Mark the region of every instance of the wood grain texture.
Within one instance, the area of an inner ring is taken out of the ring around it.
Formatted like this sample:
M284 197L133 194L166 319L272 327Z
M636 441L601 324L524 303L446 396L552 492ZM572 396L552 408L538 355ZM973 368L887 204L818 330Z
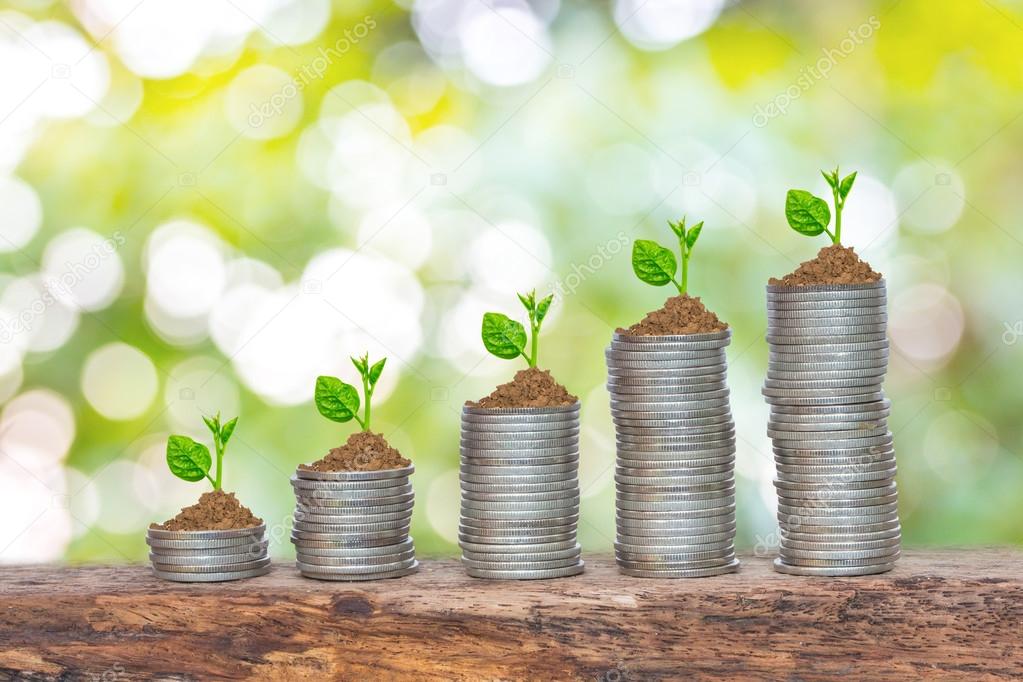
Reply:
M590 556L584 576L541 582L492 582L467 578L455 560L425 560L419 574L397 580L348 584L304 580L288 565L280 563L270 575L242 582L193 586L168 583L153 578L146 567L0 567L0 678L132 680L139 679L237 679L636 680L725 677L764 679L1023 678L1023 552L1006 549L907 552L893 572L880 576L832 579L791 577L772 573L767 558L746 558L739 574L695 580L646 580L620 576L609 558Z

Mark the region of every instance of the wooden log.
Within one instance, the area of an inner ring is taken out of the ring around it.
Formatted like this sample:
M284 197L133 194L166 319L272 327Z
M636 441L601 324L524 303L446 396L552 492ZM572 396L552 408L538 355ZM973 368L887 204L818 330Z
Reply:
M769 558L746 558L738 574L694 580L647 580L620 576L610 558L590 556L584 576L539 582L498 582L468 579L455 560L424 560L419 574L396 580L349 584L309 581L281 562L269 576L230 584L184 585L155 580L146 567L0 567L0 677L35 679L227 679L646 680L725 676L754 679L1020 678L1023 674L1023 552L1008 549L907 552L891 574L856 578L799 578L772 573Z

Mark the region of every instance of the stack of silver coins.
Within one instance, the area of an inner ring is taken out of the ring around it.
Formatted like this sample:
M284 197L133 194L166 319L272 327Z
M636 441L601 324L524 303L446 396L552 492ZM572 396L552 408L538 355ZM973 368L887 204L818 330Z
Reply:
M611 409L616 431L616 559L622 573L638 577L686 578L716 575L735 571L739 563L734 551L735 523L735 430L730 409L725 350L730 341L730 330L714 333L667 336L641 336L616 333L606 353Z
M411 465L403 468L363 471L323 472L300 468L290 480L297 499L291 539L297 550L297 566L303 577L339 581L361 581L400 577L414 573L418 566L413 541L409 534L414 498L410 477L415 468Z
M250 528L226 530L207 530L173 531L148 528L146 541L150 548L149 556L155 575L163 579L179 582L215 582L235 580L260 576L269 572L268 541L265 536L265 523Z
M460 452L461 510L459 537L463 564L469 576L492 579L545 579L577 575L585 570L576 536L579 512L578 462L579 458L579 407L577 403L566 407L534 408L463 408Z
M897 505L896 466L893 437L886 424L891 407L882 390L889 355L885 285L883 281L865 285L767 287L770 352L768 376L763 391L771 410L768 432L773 441L777 478L780 555L774 563L776 571L799 575L843 576L872 574L890 571L899 555L901 535Z

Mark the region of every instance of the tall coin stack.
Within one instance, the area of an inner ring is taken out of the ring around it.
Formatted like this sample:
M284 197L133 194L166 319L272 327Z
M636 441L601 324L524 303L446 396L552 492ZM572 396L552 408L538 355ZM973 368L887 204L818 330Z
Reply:
M243 529L173 531L148 528L146 541L150 548L150 559L156 576L166 580L181 582L215 582L235 580L259 576L269 572L268 541L265 536L265 524Z
M409 479L415 468L411 466L401 468L366 471L335 471L325 472L299 468L291 481L297 500L291 539L297 550L297 566L303 576L322 580L359 581L398 577L414 573L418 567L413 541L409 533L415 494Z
M461 510L459 533L463 564L469 576L493 579L541 579L571 576L584 572L584 564L576 537L579 509L578 463L579 459L579 403L565 407L529 408L463 408L460 452Z
M775 561L776 571L799 575L846 576L880 573L892 569L900 551L900 527L895 479L896 465L892 434L886 423L891 407L882 390L888 359L886 292L884 281L861 285L767 287L768 313L769 371L763 392L772 408L768 432L772 439L777 472L778 518L781 532L779 557Z
M617 439L616 480L616 559L622 573L632 576L676 578L711 576L735 571L739 563L734 552L735 520L735 432L730 409L725 350L730 341L730 330L720 332L671 336L650 336L615 334L606 355L611 408Z

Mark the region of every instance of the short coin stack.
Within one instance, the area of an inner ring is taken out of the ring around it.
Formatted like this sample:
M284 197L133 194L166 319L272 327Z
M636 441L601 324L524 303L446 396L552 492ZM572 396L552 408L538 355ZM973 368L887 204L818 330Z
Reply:
M235 580L263 575L269 571L270 560L267 554L268 542L265 536L265 524L244 529L168 531L149 527L146 540L150 548L150 557L155 575L163 579L179 582L215 582Z
M459 533L463 564L469 576L493 579L544 579L577 575L585 570L576 536L579 510L578 462L579 458L579 403L564 407L528 408L463 408L460 452L461 510Z
M418 566L412 539L409 534L414 498L410 477L415 467L411 466L401 468L364 471L321 471L299 468L291 481L297 500L291 539L297 550L297 566L303 576L316 579L342 581L360 581L398 577L414 573Z
M730 340L730 330L719 332L670 336L647 336L616 333L606 354L611 408L617 436L616 485L616 559L622 573L632 576L677 578L709 576L732 572L739 564L734 552L735 520L735 434L726 382L726 348Z
M900 551L900 530L895 479L896 465L892 434L886 423L891 408L882 391L888 359L886 292L884 281L861 285L767 287L770 355L768 375L763 392L772 407L768 433L773 440L779 505L780 553L774 564L779 572L801 575L844 576L874 574L892 569Z

